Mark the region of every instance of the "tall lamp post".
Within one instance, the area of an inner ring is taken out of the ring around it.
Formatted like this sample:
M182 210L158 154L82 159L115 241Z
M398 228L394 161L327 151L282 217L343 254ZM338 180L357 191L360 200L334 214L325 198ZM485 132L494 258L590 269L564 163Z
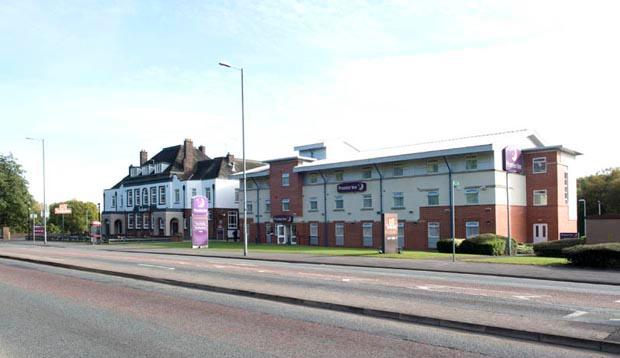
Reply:
M246 167L245 144L245 136L244 113L244 81L243 68L231 65L227 63L221 62L218 64L223 67L232 68L240 71L241 79L241 111L242 133L242 149L243 171L243 208L244 224L243 228L244 238L244 256L248 256L248 247L247 204L247 186Z
M29 140L40 141L42 144L42 157L43 179L43 214L44 234L44 244L47 245L47 213L46 196L45 173L45 142L44 138L34 138L28 137L25 139Z
M578 201L582 203L583 203L583 236L587 236L586 223L586 199L579 199Z

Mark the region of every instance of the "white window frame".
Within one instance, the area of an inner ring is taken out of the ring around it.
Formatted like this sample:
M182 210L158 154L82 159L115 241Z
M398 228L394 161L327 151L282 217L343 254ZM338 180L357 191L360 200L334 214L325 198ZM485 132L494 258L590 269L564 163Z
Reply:
M247 212L248 214L252 214L253 212L253 205L252 201L248 200L247 203Z
M546 189L543 189L539 190L533 190L533 206L547 206L548 204L548 196L547 191ZM544 198L544 203L540 202L537 203L537 195L540 199Z
M141 190L139 189L134 189L135 205L137 206L141 206Z
M372 177L372 168L368 167L364 167L366 168L362 168L362 175L361 173L362 179L371 179Z
M271 211L271 204L270 199L266 199L265 202L265 213L270 213Z
M480 192L479 188L465 188L465 198L466 204L471 205L476 205L480 203L480 201L479 196ZM471 195L475 195L475 197L473 196ZM476 198L475 199L475 200L472 199Z
M404 193L402 192L393 192L393 197L392 195L393 201L393 208L399 209L404 208L405 208L405 200ZM397 205L397 200L400 201L402 201L401 205Z
M163 218L159 218L158 220L159 224L159 229L164 230L165 228L165 220L164 222Z
M136 214L135 215L135 224L134 224L136 229L141 229L142 227L142 214L138 213Z
M344 199L342 195L338 195L334 197L334 210L344 210Z
M473 155L471 155L465 157L465 169L468 170L477 170L478 168L478 160L477 156Z
M127 217L127 228L129 229L133 229L134 227L134 218L133 214L128 214Z
M565 204L568 204L569 202L569 175L567 171L565 171L564 174L564 194Z
M547 171L547 158L545 157L536 157L532 159L532 173L535 174L539 174L546 173ZM540 165L541 162L543 166L544 164L544 170L539 169L538 171L537 168L537 161Z
M175 189L174 192L174 204L180 204L180 197L181 199L180 193L180 189Z
M133 207L133 191L134 190L130 189L126 191L127 195L127 207Z
M311 238L318 239L318 230L319 224L314 222L312 223L310 223L309 228L310 236Z
M467 221L466 224L466 238L468 239L479 236L480 234L480 229L479 222L477 221ZM470 233L470 230L473 230L474 228L476 229L476 234Z
M438 206L439 204L439 191L435 190L433 190L427 192L427 205L430 206ZM431 203L431 197L436 198L437 202L438 203Z
M281 181L281 185L284 187L286 187L290 186L290 177L289 173L282 173Z
M143 188L142 191L142 197L143 205L149 205L149 192L148 188Z
M309 211L314 212L314 211L318 211L318 199L315 197L313 197L309 199Z
M281 200L282 211L290 211L290 199L286 198Z
M399 163L395 164L394 163L393 169L393 173L392 173L394 177L400 177L404 176L404 165Z
M371 209L373 208L372 195L373 194L364 194L362 197L362 208L365 209Z
M398 232L397 234L399 243L401 241L403 242L403 246L404 248L405 236L405 222L403 221L399 221L398 224Z
M372 247L374 243L373 230L373 223L371 222L363 222L362 225L362 246L367 247ZM365 244L367 240L365 239L370 239L370 245L365 245Z
M335 172L335 180L338 182L340 182L344 180L344 172L342 171L339 171Z
M344 223L335 223L335 234L336 242L337 246L343 246L344 244ZM338 245L339 242L342 242L342 245Z
M207 187L205 187L205 196L207 199L207 201L210 205L211 203L211 188Z
M159 186L159 204L162 205L166 205L166 190L165 186Z
M234 200L235 204L238 204L240 201L240 189L236 188L234 194Z
M193 197L197 196L197 190L196 188L192 188L191 191L192 195L191 193L191 197Z
M153 205L157 205L157 188L155 187L150 187L151 203Z
M237 229L238 227L238 212L236 211L228 211L228 215L227 213L228 219L228 229Z
M309 182L310 184L314 184L318 182L318 175L316 174L310 174L309 178Z
M426 165L426 170L427 174L431 174L438 173L439 171L439 161L435 159L431 160L427 160Z
M440 239L440 223L438 222L428 222L427 226L428 230L427 237L429 239Z

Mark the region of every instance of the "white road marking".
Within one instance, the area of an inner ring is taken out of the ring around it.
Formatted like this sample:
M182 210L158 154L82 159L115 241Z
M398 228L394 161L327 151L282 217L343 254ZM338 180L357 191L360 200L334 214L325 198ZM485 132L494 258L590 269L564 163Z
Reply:
M579 317L588 313L588 312L583 311L579 311L577 310L570 314L564 316L563 318L568 319L575 318Z
M348 282L351 280L347 278L343 278L342 281L344 282Z
M620 321L620 318L613 318L615 319L610 319L610 321Z
M542 296L536 295L524 295L522 296L512 296L514 297L521 300L530 300L532 298L539 298Z
M220 265L214 265L215 268L226 268L226 266Z
M175 270L175 268L171 267L162 266L146 264L138 264L138 266L149 267L154 268L158 268L170 270Z
M426 286L417 286L418 289L425 290L430 290L430 288Z
M258 270L259 273L263 273L267 271L264 270Z
M619 303L620 303L620 300L617 300L614 302Z

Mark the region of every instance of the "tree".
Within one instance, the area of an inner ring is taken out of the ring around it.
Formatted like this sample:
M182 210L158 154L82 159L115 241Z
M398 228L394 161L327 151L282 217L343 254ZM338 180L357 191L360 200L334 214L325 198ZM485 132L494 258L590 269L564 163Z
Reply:
M28 190L28 183L24 176L24 172L21 166L10 153L8 156L0 155L0 226L6 226L11 227L14 232L24 232L28 230L28 219L29 213L33 200L31 195Z
M67 207L71 208L72 213L64 215L64 232L69 233L82 233L89 230L90 221L94 220L98 220L98 209L96 204L91 202L84 202L77 200L69 200L62 203L67 204ZM53 210L58 207L61 203L54 203L50 205L50 215L49 222L55 225L62 230L63 224L63 220L62 215L56 215Z
M579 178L577 183L578 189L578 199L586 199L586 208L588 216L598 214L598 201L601 201L601 214L620 214L620 168L609 168L590 176ZM582 204L578 205L579 215L579 219L578 223L580 232L583 232L583 213Z

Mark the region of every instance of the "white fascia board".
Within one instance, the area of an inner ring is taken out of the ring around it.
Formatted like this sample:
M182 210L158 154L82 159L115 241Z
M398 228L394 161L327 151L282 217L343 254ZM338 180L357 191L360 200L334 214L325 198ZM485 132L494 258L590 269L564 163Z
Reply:
M583 155L583 153L567 148L561 145L554 145L556 146L551 146L539 147L524 149L521 151L526 152L541 152L551 150L555 150L569 154L575 156Z
M448 156L463 155L484 152L490 152L494 150L494 148L492 144L448 149L432 151L397 155L390 156L355 160L321 164L319 163L307 164L295 167L293 171L296 172L307 172L311 171L335 169L357 166L361 166L411 160L415 160Z

